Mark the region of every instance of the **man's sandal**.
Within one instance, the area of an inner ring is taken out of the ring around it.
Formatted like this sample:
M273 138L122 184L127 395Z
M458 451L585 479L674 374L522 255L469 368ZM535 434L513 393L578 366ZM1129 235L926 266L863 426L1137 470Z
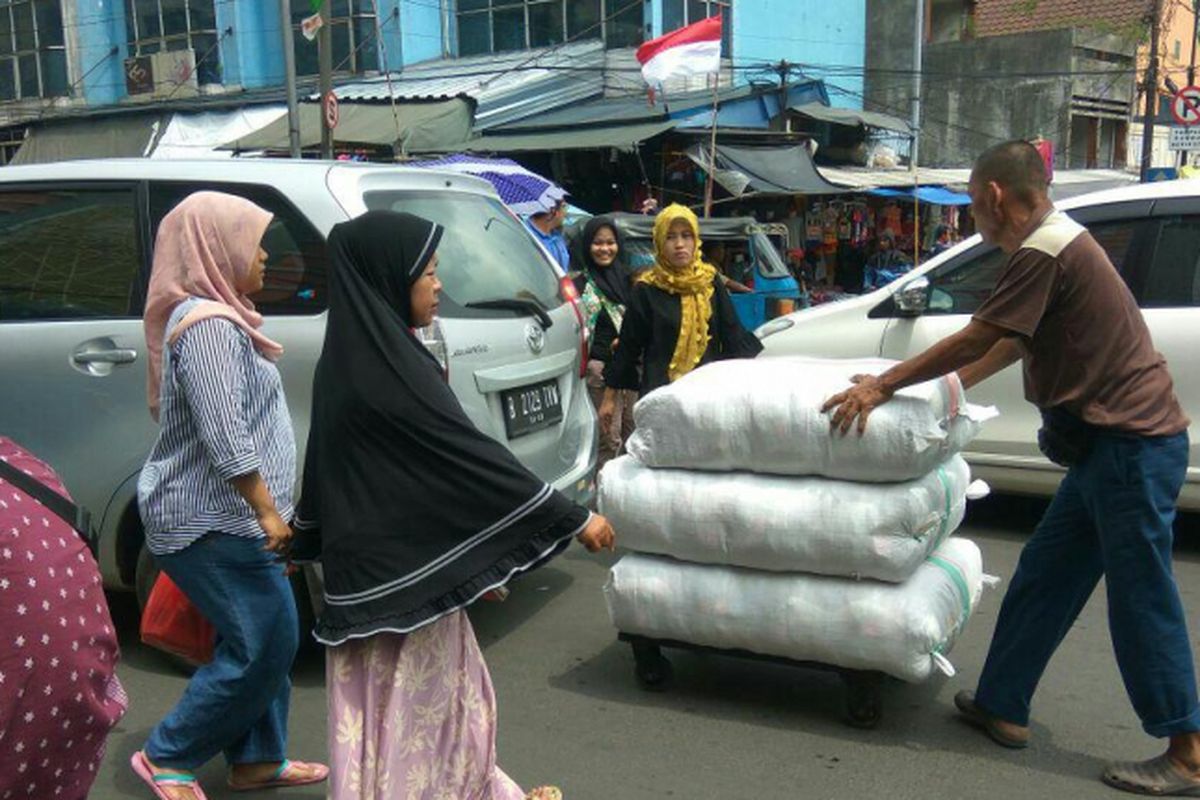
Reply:
M131 756L131 766L136 775L151 789L159 800L172 800L171 796L164 789L168 787L184 788L191 791L196 800L207 800L206 796L200 786L194 774L183 771L166 771L155 773L143 751L139 750Z
M232 791L241 792L273 788L309 785L326 781L330 768L321 764L289 760L285 759L271 776L264 780L248 782L234 782L231 772L226 783Z
M1156 758L1139 762L1116 762L1107 766L1102 775L1103 782L1114 788L1137 794L1171 797L1200 797L1200 781L1180 772L1165 754Z

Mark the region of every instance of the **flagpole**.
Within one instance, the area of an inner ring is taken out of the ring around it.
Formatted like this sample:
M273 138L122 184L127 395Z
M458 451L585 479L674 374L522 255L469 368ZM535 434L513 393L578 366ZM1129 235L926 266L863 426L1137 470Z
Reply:
M705 190L704 209L704 217L710 217L713 200L714 176L716 164L717 130L719 73L712 73L713 79L713 100L709 164Z

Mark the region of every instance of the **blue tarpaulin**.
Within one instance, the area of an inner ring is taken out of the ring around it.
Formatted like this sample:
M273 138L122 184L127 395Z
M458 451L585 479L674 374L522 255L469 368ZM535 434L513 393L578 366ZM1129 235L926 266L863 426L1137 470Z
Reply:
M971 201L969 195L952 191L940 186L921 186L916 189L915 196L918 201L936 205L953 206L969 205ZM877 188L869 192L877 196L913 199L915 191L911 188L897 189L893 188Z

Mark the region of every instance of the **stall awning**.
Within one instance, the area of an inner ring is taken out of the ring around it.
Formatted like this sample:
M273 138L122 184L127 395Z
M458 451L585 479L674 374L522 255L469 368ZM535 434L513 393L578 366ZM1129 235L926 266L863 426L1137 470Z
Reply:
M790 105L790 110L805 117L824 122L855 127L864 126L898 132L906 136L911 136L911 127L909 123L899 118L889 115L870 111L836 108L816 102Z
M550 151L613 148L630 152L640 143L672 129L676 124L670 120L654 122L611 126L587 127L556 131L543 131L505 134L500 133L478 136L463 144L446 144L432 149L427 152L446 152L507 153L529 151Z
M472 121L472 101L464 97L441 100L396 103L394 109L391 103L365 103L343 102L339 104L339 122L333 133L335 143L355 145L397 146L401 152L427 152L445 147L460 148L469 135ZM247 150L286 150L290 146L287 115L258 130L226 143L222 149ZM321 143L320 105L304 102L299 108L301 141L302 147L315 147Z
M910 199L914 197L921 202L937 205L948 206L962 206L971 204L971 200L969 195L952 191L941 186L919 186L915 191L911 188L902 189L892 188L882 188L870 190L870 194L885 197L906 198Z
M169 114L153 112L118 115L100 118L85 118L41 124L31 127L24 142L10 163L14 165L43 163L72 160L147 156L152 150Z
M802 145L768 146L738 146L718 144L715 180L731 193L737 196L754 193L795 194L840 194L848 190L827 182L817 170L808 149ZM707 170L709 166L709 146L698 144L689 149L687 155L700 167Z
M159 138L151 157L155 159L226 159L233 156L232 151L219 149L225 143L235 138L248 135L263 128L286 114L286 104L268 104L228 110L218 110L195 113L175 113Z

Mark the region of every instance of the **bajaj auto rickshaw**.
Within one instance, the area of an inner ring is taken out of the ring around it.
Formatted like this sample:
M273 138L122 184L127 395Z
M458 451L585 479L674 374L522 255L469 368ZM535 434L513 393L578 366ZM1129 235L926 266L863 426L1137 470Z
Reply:
M776 228L782 228L786 237L785 226L766 226L749 217L705 218L700 220L700 233L706 259L730 278L751 289L751 293L732 293L731 298L740 320L747 329L752 331L769 320L794 311L802 295L799 286L767 233L777 234ZM627 262L636 270L653 265L654 251L652 237L654 217L627 213L611 214L622 234Z

